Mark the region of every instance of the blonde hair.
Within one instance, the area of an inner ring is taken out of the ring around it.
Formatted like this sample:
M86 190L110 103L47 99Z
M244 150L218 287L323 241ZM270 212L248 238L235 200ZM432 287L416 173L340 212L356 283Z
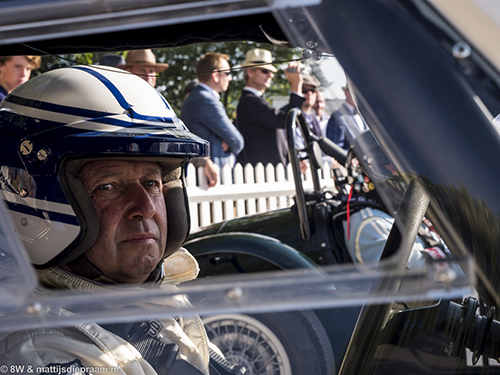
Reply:
M33 70L37 69L40 67L41 61L41 57L39 56L23 55L30 63L32 71ZM15 56L1 56L0 59L0 65L5 65L8 61L12 60Z

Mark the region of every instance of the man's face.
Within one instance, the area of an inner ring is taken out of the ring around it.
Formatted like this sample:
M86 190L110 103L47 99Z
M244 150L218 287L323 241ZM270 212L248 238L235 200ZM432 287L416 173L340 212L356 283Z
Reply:
M148 66L136 65L138 66L133 66L128 70L132 73L137 75L147 82L152 86L155 87L156 83L156 73L157 75L156 68L153 66Z
M311 85L303 85L302 92L305 98L304 104L304 107L310 108L315 104L317 97L317 91L315 87Z
M319 93L318 92L316 102L313 107L317 113L318 115L322 115L325 109L325 101L323 95L322 95Z
M31 72L31 64L27 58L23 56L14 56L11 60L7 61L4 65L0 65L0 79L1 85L5 88L7 92L10 92L22 84L29 80Z
M108 277L117 282L132 284L143 283L161 260L165 250L167 234L167 217L163 191L161 169L159 165L153 162L136 162L112 160L97 160L85 164L80 173L79 177L87 189L97 212L99 220L99 232L97 240L84 255Z
M230 70L230 66L227 60L226 60L222 58L220 60L220 65L219 72L217 72L218 78L218 86L220 86L218 90L216 90L220 93L227 91L229 83L231 82L232 78Z
M260 68L248 68L247 72L248 74L248 78L247 85L261 91L268 89L271 85L272 78L274 77L274 73L268 69Z
M354 101L352 97L351 93L348 87L346 86L342 87L342 88L346 98L346 102L353 106L355 106Z

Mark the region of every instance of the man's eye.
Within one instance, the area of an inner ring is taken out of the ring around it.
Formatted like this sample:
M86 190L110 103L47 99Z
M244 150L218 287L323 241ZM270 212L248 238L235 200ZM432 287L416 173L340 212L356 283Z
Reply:
M161 187L161 182L157 181L146 181L142 184L146 187L154 189L160 189Z
M104 191L109 190L113 188L113 185L111 184L104 184L97 186L96 190Z

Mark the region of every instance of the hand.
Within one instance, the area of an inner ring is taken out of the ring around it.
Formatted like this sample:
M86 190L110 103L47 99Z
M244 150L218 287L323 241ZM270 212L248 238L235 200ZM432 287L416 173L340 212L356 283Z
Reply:
M224 152L228 152L230 149L229 145L228 145L223 139L221 143L222 149Z
M331 159L332 169L338 169L343 166L336 160L336 159L332 157Z
M207 187L209 188L213 187L217 184L218 178L218 168L213 162L211 159L207 159L206 163L204 167L204 172L207 179Z
M305 160L301 160L299 164L300 166L301 173L304 175L306 174L308 167L309 169L309 165Z
M300 93L301 95L302 90L302 86L303 78L301 73L298 73L303 69L303 65L299 62L290 62L287 69L293 69L297 71L297 73L293 73L285 71L285 75L287 79L290 83L290 87L292 92Z

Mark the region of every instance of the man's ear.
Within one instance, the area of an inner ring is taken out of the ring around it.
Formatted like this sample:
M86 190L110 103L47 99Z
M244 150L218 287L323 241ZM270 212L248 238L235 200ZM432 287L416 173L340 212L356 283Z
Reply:
M256 73L256 71L254 69L250 68L245 68L247 69L247 73L248 77L252 78Z
M211 74L212 80L217 83L219 83L220 79L220 75L217 71L213 71Z

